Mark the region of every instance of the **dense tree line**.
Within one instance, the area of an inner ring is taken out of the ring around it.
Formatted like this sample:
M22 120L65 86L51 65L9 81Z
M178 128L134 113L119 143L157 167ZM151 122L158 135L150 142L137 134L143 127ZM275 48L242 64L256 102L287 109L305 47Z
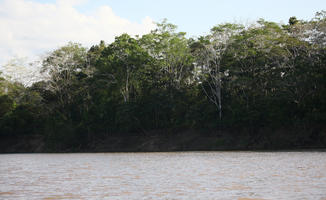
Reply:
M325 131L326 110L326 13L322 11L317 13L313 20L305 21L291 17L288 24L283 25L261 19L249 26L228 23L215 26L208 35L188 39L185 32L176 32L176 26L165 21L157 24L157 29L141 37L132 37L126 34L116 37L114 42L107 44L103 41L87 49L76 43L70 43L50 53L42 62L41 72L45 78L28 86L1 77L0 84L0 133L2 138L14 136L31 135L43 135L53 148L74 147L86 146L93 141L113 135L128 137L128 135L148 135L154 130L171 131L185 129L208 130L228 130L249 131L251 135L260 134L257 130L267 127L274 129L290 127L300 129L310 127ZM326 133L318 131L319 138L326 140Z

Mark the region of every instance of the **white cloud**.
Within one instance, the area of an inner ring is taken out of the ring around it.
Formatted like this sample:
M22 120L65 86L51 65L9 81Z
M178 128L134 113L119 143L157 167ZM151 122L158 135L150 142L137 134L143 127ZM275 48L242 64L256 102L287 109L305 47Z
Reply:
M101 39L107 42L112 42L115 36L125 33L132 35L140 35L145 34L155 27L153 21L147 16L141 23L132 22L126 19L117 16L109 6L101 6L90 15L86 15L78 11L74 6L85 2L85 0L57 0L56 3L41 3L24 0L2 0L0 4L0 65L2 65L7 61L14 56L34 58L37 56L66 44L70 41L82 43L86 47L94 44L98 44Z

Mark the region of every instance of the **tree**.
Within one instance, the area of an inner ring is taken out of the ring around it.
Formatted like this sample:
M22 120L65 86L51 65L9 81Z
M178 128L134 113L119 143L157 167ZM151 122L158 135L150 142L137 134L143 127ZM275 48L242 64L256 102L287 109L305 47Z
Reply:
M133 38L126 34L116 37L115 41L109 45L104 49L102 54L99 58L96 67L96 76L101 80L106 80L110 84L115 84L123 98L123 102L129 102L131 98L136 96L139 91L139 82L137 79L138 74L148 61L148 55L146 51L139 45L137 40Z
M218 111L220 121L222 118L222 97L221 93L222 85L222 80L223 76L227 76L229 74L225 66L222 72L222 60L229 47L232 42L233 37L240 32L243 28L243 26L236 24L222 24L211 29L211 34L204 37L200 38L197 45L197 49L193 51L197 59L197 64L202 75L201 78L201 83L203 90L208 98L216 107ZM207 87L204 87L206 83Z
M291 17L289 19L289 25L292 26L298 23L299 22L295 16Z
M69 43L69 44L51 52L43 61L43 65L42 72L47 82L46 89L52 92L57 99L58 100L54 102L56 107L57 107L66 119L71 117L70 111L69 107L73 105L74 97L79 95L83 95L85 99L89 97L88 90L83 90L88 88L81 88L82 80L92 76L93 71L90 65L88 65L87 58L87 53L86 49L79 44L73 43Z
M161 78L167 82L166 87L173 87L178 89L193 82L193 76L192 72L193 68L193 57L192 57L188 39L185 37L187 33L181 32L176 32L177 26L167 22L166 18L162 23L157 23L157 29L153 30L150 34L144 35L140 40L141 44L148 52L154 61L153 65L156 65L157 69L160 73Z
M38 61L28 63L27 58L20 57L16 57L11 59L3 66L3 75L8 81L15 82L28 86L32 85L35 82L39 81L43 78L42 77L39 71L40 71L40 65Z
M321 11L316 13L314 18L308 23L309 28L307 34L307 39L311 41L313 44L318 46L324 48L326 47L326 11Z

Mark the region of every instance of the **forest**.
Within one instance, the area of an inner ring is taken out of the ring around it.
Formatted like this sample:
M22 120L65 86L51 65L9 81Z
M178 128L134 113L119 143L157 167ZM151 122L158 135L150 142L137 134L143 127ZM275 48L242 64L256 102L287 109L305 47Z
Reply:
M276 149L326 148L326 11L320 11L310 20L300 20L292 16L286 25L261 19L250 25L227 23L214 26L207 35L189 39L184 32L177 32L177 26L169 23L165 20L157 24L157 28L146 35L133 37L127 34L119 35L111 44L102 41L87 49L80 44L71 42L49 53L40 61L42 78L29 84L13 80L0 73L0 152L68 152L121 151L164 151L187 150Z

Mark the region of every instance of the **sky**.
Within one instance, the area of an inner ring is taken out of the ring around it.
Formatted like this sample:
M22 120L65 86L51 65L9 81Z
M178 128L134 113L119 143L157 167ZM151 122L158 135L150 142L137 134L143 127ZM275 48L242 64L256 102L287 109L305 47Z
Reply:
M249 24L261 18L272 21L286 24L290 16L295 16L299 19L310 20L317 11L326 10L326 0L320 0L199 0L0 0L0 70L11 58L27 58L28 61L42 58L49 52L66 44L70 41L80 43L87 47L98 43L103 40L109 43L114 41L114 37L124 33L132 35L142 35L148 33L155 28L154 22L159 22L166 17L170 23L178 25L178 31L187 32L187 37L194 37L207 34L214 25L227 22Z

